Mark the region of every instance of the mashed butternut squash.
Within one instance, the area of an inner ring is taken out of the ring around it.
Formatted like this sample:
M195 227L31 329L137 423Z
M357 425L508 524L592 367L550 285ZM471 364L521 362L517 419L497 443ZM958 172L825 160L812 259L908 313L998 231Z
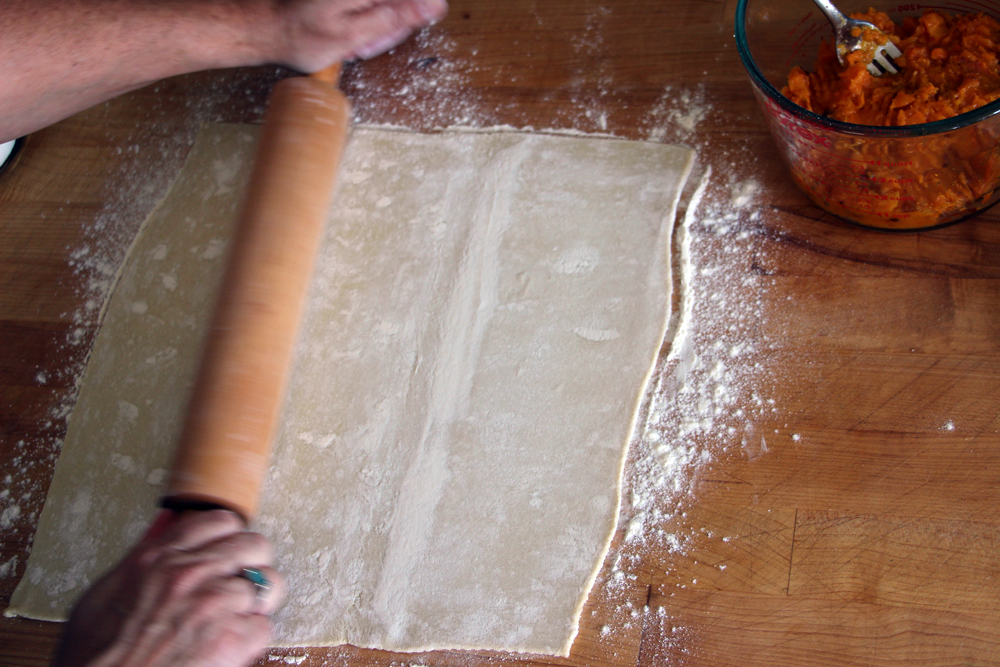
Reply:
M901 72L896 75L872 76L866 69L865 53L859 50L846 55L847 67L841 66L830 42L821 43L814 73L807 73L797 66L790 73L783 94L797 104L809 110L836 120L865 125L900 126L917 124L950 118L974 109L1000 98L1000 23L983 14L954 16L935 10L928 10L919 18L907 17L897 26L883 13L871 9L866 13L852 15L875 24L899 47L903 55L895 61Z
M915 229L947 224L982 209L1000 198L1000 117L951 131L924 135L892 137L835 132L802 117L791 122L796 132L780 126L777 131L790 138L785 149L795 182L815 202L835 215L870 226L892 229ZM1000 23L984 15L952 16L938 10L926 10L921 17L907 17L896 26L883 12L870 11L852 16L872 22L900 47L903 55L895 60L901 72L876 78L867 71L864 52L848 54L845 67L839 63L831 43L822 43L813 73L794 68L782 93L795 104L835 120L863 125L906 126L947 119L1000 99Z

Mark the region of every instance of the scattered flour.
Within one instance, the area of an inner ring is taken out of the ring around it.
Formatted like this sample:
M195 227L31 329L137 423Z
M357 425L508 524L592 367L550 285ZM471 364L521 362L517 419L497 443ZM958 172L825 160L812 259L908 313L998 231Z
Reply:
M701 123L707 119L714 109L708 101L704 85L691 90L672 86L667 86L643 123L649 140L663 142L689 142L697 139L696 131Z
M10 529L20 517L21 513L21 509L19 505L14 504L6 506L0 514L0 529Z
M776 412L775 400L769 396L770 371L763 361L768 344L758 336L766 314L761 297L762 283L744 268L764 249L756 232L761 214L757 203L761 185L746 176L755 158L736 145L729 154L701 167L701 180L688 198L686 214L678 224L674 241L676 313L670 326L674 335L653 376L651 389L639 423L628 468L622 518L623 540L608 558L612 564L605 589L625 588L650 564L641 562L639 555L657 549L664 553L684 554L693 538L700 535L698 526L684 528L687 509L697 504L699 480L721 457L733 454L751 459L768 455L768 445L756 426L764 414ZM649 140L682 142L700 149L697 127L715 113L701 88L690 90L667 88L644 122ZM693 632L673 617L669 605L643 608L643 622L661 641L652 660L659 664L696 641ZM630 621L633 608L621 603L611 625L624 628ZM670 562L661 563L669 572Z
M160 486L165 484L168 474L168 470L161 468L156 468L147 475L145 480L148 485L155 486Z
M39 481L50 475L59 451L48 451L48 447L36 446L26 440L18 440L12 444L9 466L0 471L0 522L0 545L23 540L30 542L32 534L30 530L35 525L44 497L44 488ZM0 581L21 576L18 565L26 560L15 554L0 564Z
M0 580L4 579L11 575L16 568L18 560L18 556L14 556L0 565Z
M213 239L203 248L192 249L199 253L199 258L203 260L212 260L218 258L225 252L226 242L224 239Z
M419 109L419 122L428 128L458 125L476 127L496 124L494 115L486 104L469 91L474 76L485 74L486 68L475 58L477 51L462 53L457 42L437 26L421 30L411 41L391 51L394 66L388 71L380 70L377 63L350 63L345 68L341 84L353 104L356 123L382 123L405 114L408 110Z

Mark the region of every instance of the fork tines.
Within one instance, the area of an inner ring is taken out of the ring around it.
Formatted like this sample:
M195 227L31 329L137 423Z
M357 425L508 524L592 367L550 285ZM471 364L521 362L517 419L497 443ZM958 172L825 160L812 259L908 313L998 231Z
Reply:
M892 41L888 41L884 44L879 46L875 49L872 62L867 65L867 69L872 75L878 77L884 73L893 74L899 73L893 59L901 57L902 53Z

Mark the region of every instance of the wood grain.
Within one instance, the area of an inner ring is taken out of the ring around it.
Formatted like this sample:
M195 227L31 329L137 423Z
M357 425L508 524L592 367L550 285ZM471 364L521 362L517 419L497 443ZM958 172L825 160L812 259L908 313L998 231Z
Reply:
M455 0L446 21L382 58L346 66L342 82L361 122L395 123L422 130L457 123L609 132L622 137L685 143L699 149L699 174L712 173L693 231L697 266L714 266L730 277L717 291L706 275L695 276L700 345L736 326L753 350L730 363L746 387L730 410L730 428L696 433L678 443L706 456L686 469L677 491L658 490L649 539L626 543L622 529L585 610L571 658L465 652L401 655L349 647L272 650L275 659L308 655L302 665L791 665L990 665L1000 661L1000 231L997 209L947 229L912 235L879 234L849 226L820 211L794 188L778 158L737 57L732 33L735 2L660 0L509 2ZM0 476L22 513L0 530L0 566L12 571L0 580L0 605L5 604L20 576L74 394L74 380L91 347L105 275L87 260L98 254L113 274L139 224L175 174L201 121L259 122L268 90L286 71L265 68L197 74L166 81L97 107L31 137L16 169L0 175ZM0 623L0 665L44 665L60 631L56 625L5 618ZM628 498L643 491L654 468L651 443L639 442L629 462ZM758 187L753 210L721 231L733 187L750 181Z

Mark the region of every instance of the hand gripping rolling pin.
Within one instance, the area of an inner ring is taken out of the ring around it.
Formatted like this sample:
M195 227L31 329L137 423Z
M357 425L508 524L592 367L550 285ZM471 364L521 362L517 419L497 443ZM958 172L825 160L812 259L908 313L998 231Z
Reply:
M243 209L236 228L211 330L206 344L163 505L174 510L224 508L235 511L247 522L254 517L289 373L299 325L349 125L350 103L336 87L339 65L308 77L294 77L278 82L272 93Z

